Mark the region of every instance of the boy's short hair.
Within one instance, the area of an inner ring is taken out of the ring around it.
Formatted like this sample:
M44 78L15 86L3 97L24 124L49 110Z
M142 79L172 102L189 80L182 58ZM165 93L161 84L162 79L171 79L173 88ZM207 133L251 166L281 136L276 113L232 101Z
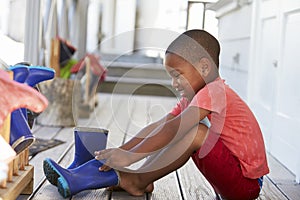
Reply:
M198 61L202 58L204 57L208 57L210 59L215 63L217 68L219 67L219 62L220 46L218 40L213 36L209 33L203 30L195 29L191 30L189 30L183 33L176 38L169 46L166 51L166 54L171 53L176 54L180 56L184 59L192 64Z

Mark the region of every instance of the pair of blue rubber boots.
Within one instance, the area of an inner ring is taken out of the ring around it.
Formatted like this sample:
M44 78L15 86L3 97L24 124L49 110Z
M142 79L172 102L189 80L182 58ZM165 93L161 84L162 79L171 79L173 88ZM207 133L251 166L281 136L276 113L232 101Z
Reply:
M11 114L10 144L17 154L21 152L33 143L35 139L31 132L28 122L27 109L23 108L13 111ZM51 68L39 66L30 66L23 64L18 64L10 67L9 66L9 70L13 71L13 79L20 83L27 84L28 86L35 87L35 85L43 81L53 79L56 72Z
M50 158L45 159L43 163L43 167L44 173L47 179L50 183L58 187L58 192L65 198L69 197L78 193L84 190L104 188L110 186L118 185L119 180L118 175L116 171L112 169L106 172L99 171L99 167L102 166L101 161L94 159L94 152L106 148L107 137L108 131L104 129L96 128L78 127L74 128L75 150L75 154L73 162L66 168L63 168Z

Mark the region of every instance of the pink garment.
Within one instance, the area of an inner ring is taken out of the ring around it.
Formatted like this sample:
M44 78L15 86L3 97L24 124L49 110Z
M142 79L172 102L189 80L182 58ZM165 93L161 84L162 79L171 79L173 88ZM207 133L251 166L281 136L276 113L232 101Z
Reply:
M87 56L90 60L91 70L93 73L95 75L100 77L99 80L100 82L104 81L106 77L106 73L107 71L102 65L99 61L100 57L92 54L88 54L83 58L76 64L71 68L71 73L78 73L83 67L84 69L85 63L85 59Z
M229 86L224 83L224 80L217 78L216 80L208 84L196 94L190 103L186 99L182 99L178 105L170 113L176 116L189 106L193 106L205 109L212 112L208 115L211 125L210 130L220 134L220 138L224 144L240 162L242 171L244 176L249 178L256 179L268 173L269 169L267 163L265 148L261 131L254 115L246 104ZM201 153L201 150L199 156L205 156L208 152ZM202 150L207 152L207 149Z
M0 102L0 127L2 126L3 122L8 114L15 110L19 108L26 108L38 113L39 112L41 112L47 108L48 102L46 98L40 93L34 89L29 86L17 82L10 79L8 73L3 70L0 69L0 95L1 93Z

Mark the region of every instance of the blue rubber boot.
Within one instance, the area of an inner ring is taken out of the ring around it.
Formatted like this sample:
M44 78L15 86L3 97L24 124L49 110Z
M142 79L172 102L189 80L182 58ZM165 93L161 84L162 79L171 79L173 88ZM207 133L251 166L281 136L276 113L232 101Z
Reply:
M106 148L108 130L99 128L76 127L75 127L74 130L75 150L75 154L73 162L66 168L70 169L75 168L92 159L95 157L94 152L100 150L102 150Z
M32 87L35 87L35 85L43 81L49 80L54 78L55 74L55 70L51 68L40 66L28 66L29 72L29 74L26 79L24 83ZM22 109L22 111L26 119L32 128L35 113L32 113L31 111L24 109ZM29 118L28 116L29 114Z
M32 87L39 83L43 81L49 80L54 78L55 74L55 70L51 68L40 66L29 66L29 74L26 80L25 79L25 84L26 84Z
M64 169L51 159L48 158L44 160L43 165L44 173L47 179L50 183L53 182L53 177L57 182L58 192L65 198L69 197L78 193L85 190L94 189L98 189L118 185L119 181L118 175L116 171L112 169L110 171L104 172L99 171L99 167L103 165L101 162L95 159L93 159L78 167L73 169Z
M13 80L14 80L20 83L24 83L28 76L29 75L29 71L28 66L22 65L14 65L16 66L11 66L10 65L9 70L13 71Z
M26 80L29 74L29 70L28 66L20 64L16 64L18 65L11 66L10 65L9 70L13 71L13 80L14 80L20 83L24 83ZM27 119L27 111L26 109L22 109L22 113L23 113L26 119Z
M11 113L11 118L10 137L10 144L17 154L18 154L28 147L35 141L35 137L32 134L26 119L25 118L20 108Z

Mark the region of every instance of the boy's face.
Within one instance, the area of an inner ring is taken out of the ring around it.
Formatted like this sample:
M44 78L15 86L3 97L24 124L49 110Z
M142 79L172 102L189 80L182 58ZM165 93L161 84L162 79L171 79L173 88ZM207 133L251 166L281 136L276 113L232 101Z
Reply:
M167 53L165 57L165 66L167 71L171 77L172 79L172 87L176 89L180 94L183 97L185 97L191 100L197 92L205 86L205 83L203 79L201 74L199 72L198 66L194 66L190 63L180 57L176 55L171 53Z

